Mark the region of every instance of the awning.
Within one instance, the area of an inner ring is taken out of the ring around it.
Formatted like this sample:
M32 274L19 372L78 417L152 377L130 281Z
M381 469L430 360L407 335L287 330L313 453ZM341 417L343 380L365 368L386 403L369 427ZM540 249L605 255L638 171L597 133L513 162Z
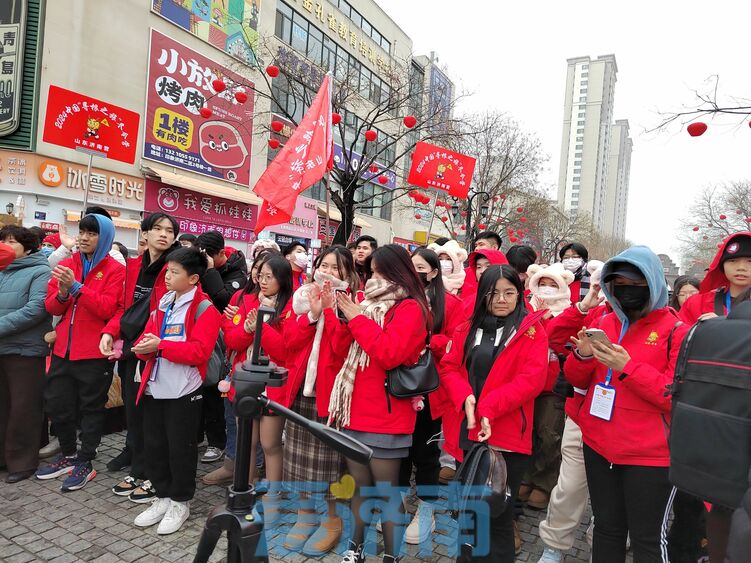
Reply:
M330 207L329 216L330 219L336 221L341 222L342 218L341 214L337 208L332 206ZM355 217L353 222L355 226L364 227L372 227L372 225L366 221L359 217ZM325 218L326 214L326 206L318 204L318 210Z
M112 220L115 226L128 229L133 229L137 230L140 229L140 221L125 219L121 219L113 216ZM66 211L66 221L76 222L80 221L81 213L76 211Z
M165 168L150 163L148 167L142 165L141 169L144 175L157 179L165 183L178 187L192 190L200 193L222 197L230 200L237 201L254 205L262 205L262 199L249 190L236 189L215 182L177 173Z

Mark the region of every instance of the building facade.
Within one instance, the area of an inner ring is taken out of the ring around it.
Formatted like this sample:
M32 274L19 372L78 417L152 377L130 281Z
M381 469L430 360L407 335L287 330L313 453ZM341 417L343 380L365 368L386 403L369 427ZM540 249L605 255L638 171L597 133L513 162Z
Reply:
M631 156L633 144L629 134L629 120L616 120L612 127L611 136L606 193L605 217L603 231L620 240L625 239L625 230L627 217L628 199L628 192L630 177Z

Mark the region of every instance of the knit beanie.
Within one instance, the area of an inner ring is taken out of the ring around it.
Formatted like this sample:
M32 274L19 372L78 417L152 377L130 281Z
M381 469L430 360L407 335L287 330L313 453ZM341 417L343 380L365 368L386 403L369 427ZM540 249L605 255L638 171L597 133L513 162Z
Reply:
M46 236L42 241L42 243L48 243L53 245L57 249L62 245L59 233L54 233Z
M450 240L443 245L439 245L436 243L431 243L427 248L439 255L444 254L448 255L452 263L452 273L442 275L445 289L451 293L456 294L463 287L465 278L464 263L467 259L468 255L466 251L454 240Z
M279 252L280 248L276 242L271 240L264 239L264 240L259 239L254 242L251 246L250 251L250 255L251 259L255 259L256 253L262 249L271 249Z
M530 265L526 272L529 277L529 289L532 295L544 304L545 308L549 309L554 314L560 313L571 305L571 296L569 286L574 280L574 274L564 269L562 263L555 263L549 266L534 264ZM543 295L540 291L540 281L544 278L552 279L558 287L558 291L554 294L550 295Z

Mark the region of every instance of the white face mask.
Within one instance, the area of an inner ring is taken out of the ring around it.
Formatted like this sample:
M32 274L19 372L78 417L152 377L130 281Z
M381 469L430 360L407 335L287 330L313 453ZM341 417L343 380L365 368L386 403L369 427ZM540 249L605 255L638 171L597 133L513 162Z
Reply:
M567 258L562 260L563 267L568 271L573 272L577 270L582 266L584 262L582 258Z
M537 291L540 296L547 297L556 295L559 291L558 288L550 286L540 286Z
M447 275L452 273L453 271L453 262L450 260L440 260L441 268L442 273Z
M296 266L303 269L307 266L308 262L308 255L305 253L299 252L295 254L294 259L293 259Z

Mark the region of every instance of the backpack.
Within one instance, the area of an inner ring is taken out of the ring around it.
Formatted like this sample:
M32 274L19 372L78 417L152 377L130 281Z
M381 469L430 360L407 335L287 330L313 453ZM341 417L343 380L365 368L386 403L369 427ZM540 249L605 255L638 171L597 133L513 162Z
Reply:
M707 501L736 509L749 486L748 476L751 465L751 301L736 306L727 317L719 317L700 322L693 326L684 340L679 354L672 390L672 420L669 443L671 460L670 481L677 487Z
M230 372L230 367L226 355L226 347L224 342L222 330L220 329L217 341L211 355L208 363L206 375L203 386L215 386ZM213 304L210 300L206 299L198 304L195 315L195 323L200 317Z

